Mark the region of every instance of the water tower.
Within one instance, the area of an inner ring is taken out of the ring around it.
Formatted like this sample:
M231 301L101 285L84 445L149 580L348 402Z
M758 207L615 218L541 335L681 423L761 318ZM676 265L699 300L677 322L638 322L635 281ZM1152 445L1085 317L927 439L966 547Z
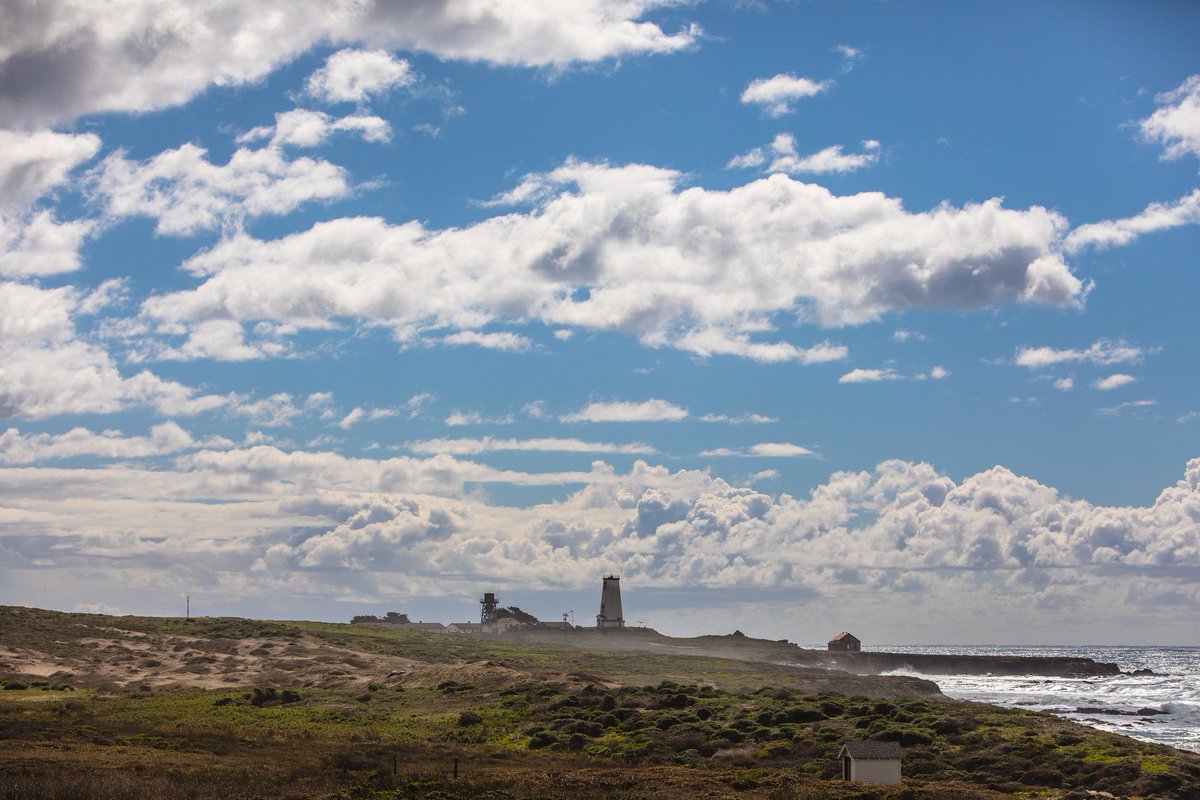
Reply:
M495 622L495 613L498 607L498 601L495 594L488 591L480 601L481 607L481 625L486 626Z
M601 631L624 628L624 623L620 591L619 577L610 575L603 578L600 611L596 618L597 622L597 630Z

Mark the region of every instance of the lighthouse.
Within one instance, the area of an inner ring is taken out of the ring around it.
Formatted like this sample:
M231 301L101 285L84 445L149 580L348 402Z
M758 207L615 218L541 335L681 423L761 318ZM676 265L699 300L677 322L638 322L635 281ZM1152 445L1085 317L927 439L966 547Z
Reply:
M607 630L620 629L624 628L624 623L620 591L619 577L612 574L603 578L602 594L599 613L596 618L597 622L597 630L602 632Z

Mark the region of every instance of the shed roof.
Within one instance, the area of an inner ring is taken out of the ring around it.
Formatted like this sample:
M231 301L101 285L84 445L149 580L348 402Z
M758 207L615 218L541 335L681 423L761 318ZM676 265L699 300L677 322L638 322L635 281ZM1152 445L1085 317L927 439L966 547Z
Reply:
M898 742L882 741L857 741L844 743L843 752L856 759L898 759L904 757L904 751Z
M861 642L858 638L847 632L842 631L829 641L832 642L847 642L851 641L856 642Z

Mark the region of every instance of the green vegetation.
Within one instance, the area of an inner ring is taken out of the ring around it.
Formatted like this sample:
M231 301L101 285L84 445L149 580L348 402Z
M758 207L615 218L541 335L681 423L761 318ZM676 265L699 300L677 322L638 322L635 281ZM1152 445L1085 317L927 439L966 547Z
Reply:
M1089 729L1051 716L947 700L918 680L859 677L764 662L711 657L716 647L666 649L662 655L615 649L616 640L580 635L472 637L321 623L279 623L226 619L176 620L78 615L0 607L0 640L14 655L0 658L0 800L235 798L444 798L725 798L904 800L979 800L1008 796L1070 800L1096 789L1122 796L1200 798L1200 757ZM856 739L897 740L907 749L902 788L841 783L837 756L843 742ZM47 677L21 671L19 659L35 657L62 668Z

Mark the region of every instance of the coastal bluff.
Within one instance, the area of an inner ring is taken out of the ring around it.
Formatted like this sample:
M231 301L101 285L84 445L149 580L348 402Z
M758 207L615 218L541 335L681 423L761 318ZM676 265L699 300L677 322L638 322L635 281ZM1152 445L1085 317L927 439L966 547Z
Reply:
M856 674L879 674L897 671L916 672L925 675L1032 675L1048 677L1095 677L1121 674L1118 665L1079 657L968 655L874 652L848 652L826 653L818 651L807 651L816 654L815 659L828 667Z

